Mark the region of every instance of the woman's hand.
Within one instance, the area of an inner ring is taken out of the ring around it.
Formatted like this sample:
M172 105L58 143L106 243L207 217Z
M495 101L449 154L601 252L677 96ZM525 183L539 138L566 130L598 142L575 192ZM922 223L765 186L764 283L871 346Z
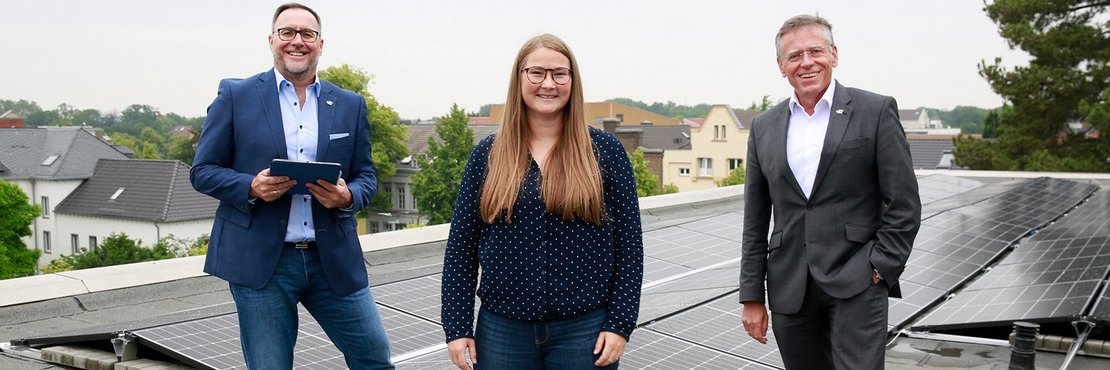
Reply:
M459 369L468 370L472 370L471 363L477 363L476 349L474 339L470 338L461 338L450 341L447 345L449 356L451 360Z
M595 366L606 366L617 362L623 354L628 341L622 336L615 333L602 331L599 336L595 346L594 355L599 357L595 362Z

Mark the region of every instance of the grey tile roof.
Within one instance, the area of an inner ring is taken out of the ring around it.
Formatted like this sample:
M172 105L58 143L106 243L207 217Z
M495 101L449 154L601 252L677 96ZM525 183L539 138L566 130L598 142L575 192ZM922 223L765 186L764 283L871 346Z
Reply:
M407 146L411 155L416 155L425 153L428 148L427 139L435 134L435 125L420 124L422 125L411 125L407 126L408 139ZM497 132L499 125L468 125L474 132L475 144L490 135Z
M741 128L746 128L750 127L752 120L763 111L742 109L733 109L733 113L735 116Z
M898 112L900 121L916 121L919 119L919 115L920 109L900 109Z
M63 180L86 179L93 175L93 168L99 159L128 159L125 155L97 138L87 131L77 127L52 127L50 128L12 128L0 129L0 161L10 170L0 174L0 179L10 180L37 179ZM42 165L50 156L58 156L50 165Z
M951 136L944 136L936 138L924 138L914 135L908 137L910 148L912 161L914 169L937 169L945 151L950 152L954 150Z
M56 207L55 212L59 213L101 217L111 217L156 222L172 222L212 218L218 205L217 200L197 192L193 189L189 180L189 166L177 160L121 160L105 159L98 162L93 176L76 189ZM124 189L115 200L111 200L112 195L122 188Z
M645 149L662 149L667 150L690 149L690 127L683 125L670 125L666 126L639 126L635 128L642 130L643 134L641 144Z

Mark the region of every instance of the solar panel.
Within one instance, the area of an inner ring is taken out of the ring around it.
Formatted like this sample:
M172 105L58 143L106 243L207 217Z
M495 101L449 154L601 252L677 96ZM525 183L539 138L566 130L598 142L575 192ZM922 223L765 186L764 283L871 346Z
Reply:
M648 329L676 337L725 352L738 355L746 359L781 368L784 366L772 331L768 329L768 344L762 344L750 338L742 327L742 304L738 303L736 295L730 294L705 304L699 305L689 310L648 325Z
M979 187L983 186L983 182L967 179L943 175L933 175L919 178L918 183L920 200L923 204L932 202L970 191Z
M742 242L743 226L743 216L742 212L732 212L680 225L677 226L681 228L738 242Z
M392 308L439 323L440 319L441 291L441 274L426 276L373 287L373 294L377 303Z
M716 369L726 370L741 369L774 369L774 367L752 361L695 343L670 337L653 331L640 329L634 332L632 338L620 363L622 368L635 369L703 369L707 370Z
M888 322L891 331L898 330L906 325L921 312L938 301L945 296L945 291L904 280L899 283L903 298L898 299L889 297Z
M1103 325L1110 324L1110 284L1103 286L1102 292L1093 308L1089 317L1093 320L1101 322Z
M916 327L934 330L953 328L1007 325L1016 320L1043 322L1053 320L1069 321L1080 317L1087 306L1093 301L1092 292L1101 285L1099 281L1080 281L1072 282L966 291L961 292L921 320Z
M408 356L415 352L424 351L431 347L443 345L445 338L440 325L387 307L378 306L383 322L390 339L392 357Z
M671 227L643 233L644 251L646 256L691 268L696 269L739 257L740 253L740 242L723 238L713 235L677 227Z

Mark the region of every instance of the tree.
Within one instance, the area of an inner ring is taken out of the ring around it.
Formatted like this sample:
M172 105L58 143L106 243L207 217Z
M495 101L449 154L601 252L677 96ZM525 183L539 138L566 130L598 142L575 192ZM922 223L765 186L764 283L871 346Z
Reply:
M187 136L175 136L171 138L168 151L167 158L179 160L187 164L191 165L194 158L199 138L199 135L194 135L191 139Z
M1031 56L1030 65L1005 68L997 57L993 64L980 63L979 70L995 91L1005 99L1011 108L998 114L997 141L982 143L975 139L957 140L956 153L957 163L976 169L1077 171L1082 172L1110 172L1110 164L1105 153L1110 153L1110 141L1104 137L1088 137L1087 133L1094 128L1104 133L1110 130L1110 52L1110 23L1105 21L1110 5L1109 1L1065 0L1038 1L1016 0L997 0L984 8L988 15L999 27L1001 35L1014 47L1024 50ZM1078 122L1086 123L1087 129L1074 132L1068 125ZM969 157L973 155L989 155L991 159ZM984 165L1007 167L975 167Z
M715 183L720 187L735 185L740 185L745 183L745 170L743 166L738 166L730 171L729 175L725 178Z
M4 279L34 275L38 259L42 252L35 249L28 249L21 239L21 237L33 235L30 226L41 211L37 205L30 204L27 195L16 185L10 182L0 180L0 279Z
M710 106L704 103L693 106L679 105L671 101L665 103L655 102L649 105L643 102L625 98L617 98L606 100L662 115L679 119L695 117L703 117L708 113Z
M453 104L449 113L436 124L436 135L429 137L427 152L417 158L420 169L412 178L414 194L418 194L415 201L420 212L427 217L429 225L441 224L450 222L457 193L461 180L461 176L469 156L475 145L473 129L467 126L468 118L466 114L457 104Z
M329 67L319 72L319 78L333 83L342 88L356 92L365 98L367 106L372 149L371 153L376 170L376 176L380 182L393 176L396 172L396 163L409 155L406 128L400 124L399 115L390 107L381 104L367 91L372 76L359 69L344 64L337 67ZM392 208L388 192L378 191L368 207L363 211L388 212Z
M754 100L746 110L753 111L761 111L759 112L765 111L771 107L774 103L770 99L770 95L764 95L761 100L758 104Z
M636 183L638 197L644 197L661 194L658 177L647 168L649 163L644 156L644 152L642 147L638 147L637 149L628 155L631 163Z
M178 255L170 248L167 242L157 242L153 248L144 248L142 242L130 239L125 233L113 233L96 248L91 251L84 250L79 254L60 257L65 259L76 269L83 269L132 263L174 258Z

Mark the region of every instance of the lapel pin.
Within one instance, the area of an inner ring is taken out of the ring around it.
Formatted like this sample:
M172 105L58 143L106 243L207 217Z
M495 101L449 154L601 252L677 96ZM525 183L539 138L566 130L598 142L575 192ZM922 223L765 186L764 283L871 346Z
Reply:
M842 109L837 109L835 112L835 113L840 115L844 114L844 110ZM329 104L330 106L330 101Z
M326 103L328 106L332 106L334 104L333 101L329 100L327 100Z

